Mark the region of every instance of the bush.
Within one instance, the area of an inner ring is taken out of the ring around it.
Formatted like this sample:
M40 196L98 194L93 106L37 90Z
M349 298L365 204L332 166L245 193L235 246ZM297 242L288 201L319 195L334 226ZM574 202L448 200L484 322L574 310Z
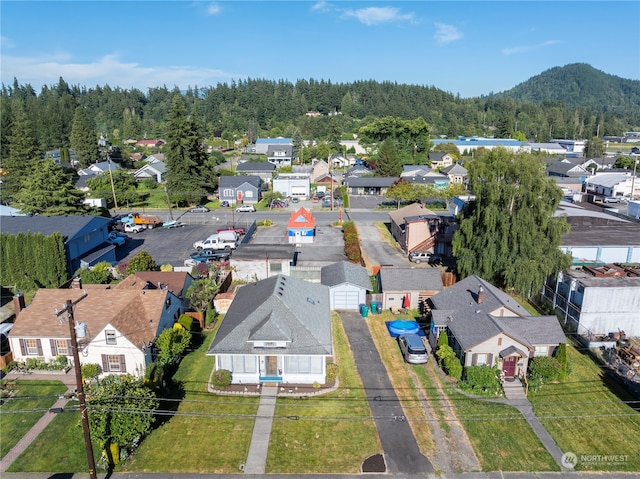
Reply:
M184 327L187 331L191 331L192 329L194 319L190 316L185 314L182 314L179 318L177 323Z
M338 375L339 371L338 365L334 363L329 363L326 367L326 379L327 383L331 383L334 382Z
M85 364L81 366L81 373L82 377L85 381L96 378L102 373L102 367L98 364L93 364Z
M558 378L561 381L565 381L568 374L568 365L567 348L566 343L561 343L556 352L556 356L555 356L559 363L560 367L560 372Z
M217 315L217 314L214 308L208 308L205 315L205 326L211 326L215 322Z
M482 365L480 366L469 366L465 368L465 381L472 390L480 390L484 391L497 392L500 390L499 371L497 368L490 367L486 365Z
M531 360L529 366L529 373L530 377L539 379L543 382L547 382L555 380L560 376L561 368L558 359L552 357L543 356L539 357L536 357Z
M156 264L150 254L146 251L141 251L132 258L126 268L126 274L129 275L142 271L152 271L156 269Z
M211 381L213 386L219 389L223 389L227 387L231 384L232 379L232 375L230 371L222 369L219 369L214 372L212 376L212 380Z
M58 370L64 370L68 365L68 360L66 356L62 355L58 355L49 365L51 369Z
M450 357L445 360L444 365L445 370L448 375L458 380L460 380L462 376L463 368L461 363L459 359L455 355L454 357Z
M173 266L170 264L164 264L160 266L160 271L163 272L173 272Z

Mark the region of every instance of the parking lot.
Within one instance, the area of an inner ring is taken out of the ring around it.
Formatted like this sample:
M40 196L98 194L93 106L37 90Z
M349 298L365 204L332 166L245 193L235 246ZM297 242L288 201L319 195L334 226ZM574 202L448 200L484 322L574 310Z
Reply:
M248 230L255 219L262 219L267 217L273 221L273 225L269 227L259 227L249 241L247 245L279 245L288 244L287 225L291 212L286 210L282 212L256 213L236 213L216 211L204 214L192 214L183 216L181 220L186 226L168 229L160 227L130 235L125 245L117 248L117 262L129 260L141 251L147 251L158 265L169 264L175 267L182 266L194 251L193 243L206 238L225 226L234 225ZM312 244L303 244L299 246L299 259L300 263L311 262L333 262L345 259L341 228L332 225L338 218L337 213L314 213L316 221L316 236ZM240 245L239 248L247 248L250 246Z

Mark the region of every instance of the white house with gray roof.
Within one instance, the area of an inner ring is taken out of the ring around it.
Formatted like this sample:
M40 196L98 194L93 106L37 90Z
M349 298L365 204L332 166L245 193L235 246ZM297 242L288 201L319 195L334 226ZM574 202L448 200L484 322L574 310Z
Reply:
M358 310L360 304L365 304L367 291L371 291L372 288L370 278L366 268L356 264L345 261L341 261L323 267L321 270L321 283L329 287L331 310Z
M272 382L311 384L316 382L326 384L326 362L333 354L331 316L328 286L312 283L293 277L278 275L240 287L206 355L215 356L215 368L232 371L232 384Z
M464 367L478 365L498 366L506 378L522 375L526 373L530 359L539 356L553 356L559 344L566 342L564 333L556 316L533 316L512 297L476 275L472 275L430 298L431 322L429 337L430 344L435 348L439 334L443 331L447 332L450 344Z

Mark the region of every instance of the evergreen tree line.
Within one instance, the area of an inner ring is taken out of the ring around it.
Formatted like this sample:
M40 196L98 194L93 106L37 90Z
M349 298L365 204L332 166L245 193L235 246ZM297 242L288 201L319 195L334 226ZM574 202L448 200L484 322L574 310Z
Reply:
M0 284L15 287L15 291L27 291L39 288L57 288L67 280L67 264L62 235L58 233L46 236L40 233L19 233L16 235L0 234L0 262L2 266L0 270Z
M295 82L251 79L183 91L161 87L151 88L146 92L101 86L90 88L69 85L61 77L56 85L43 87L38 94L30 85L19 85L17 78L11 86L3 85L0 95L1 121L1 158L8 157L13 146L10 139L21 114L29 121L34 133L38 151L71 147L73 140L72 130L75 123L89 122L91 131L115 139L163 138L166 134L173 97L180 94L185 100L185 114L193 118L202 138L210 138L217 134L229 141L246 137L251 142L257 137L282 135L301 139L332 140L338 130L344 137L380 117L391 116L403 119L423 118L430 126L430 135L513 137L517 134L532 141L543 142L555 137L582 139L605 135L619 135L624 131L638 130L640 115L633 95L619 95L615 97L623 106L598 109L591 96L585 95L586 106L573 102L570 106L556 100L540 100L529 94L530 101L519 101L504 94L465 99L433 87L400 84L391 82L363 81L336 84L329 81L299 80ZM309 111L319 111L323 116L312 117L304 115ZM86 119L77 118L77 107L81 107Z

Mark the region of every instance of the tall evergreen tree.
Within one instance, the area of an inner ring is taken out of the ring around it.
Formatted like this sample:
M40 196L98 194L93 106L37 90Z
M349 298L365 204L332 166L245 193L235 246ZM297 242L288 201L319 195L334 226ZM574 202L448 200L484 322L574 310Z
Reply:
M168 122L166 136L167 142L165 146L167 167L166 184L170 199L174 204L183 205L198 203L205 196L207 187L212 190L215 185L207 185L204 180L203 169L207 159L199 136L197 126L191 117L187 116L184 100L181 96L176 95L173 100Z
M563 193L553 181L547 178L543 161L530 154L515 154L503 148L494 148L487 154L477 158L469 166L470 187L476 197L452 240L453 253L457 260L458 271L463 278L474 273L500 287L516 290L526 298L537 293L543 285L546 277L570 266L572 258L559 249L561 236L570 229L564 218L553 216Z
M73 185L71 178L64 170L51 159L42 159L35 164L31 174L22 184L22 188L15 196L15 204L24 213L56 216L61 215L77 215L86 213L88 209L83 203L84 194Z
M80 106L76 108L72 123L72 127L70 136L71 146L75 153L76 158L81 168L87 167L90 164L94 163L99 156L98 141L98 136L85 111L84 107Z
M376 164L377 165L376 172L376 176L382 176L389 177L400 176L402 171L402 167L396 147L394 139L390 137L384 141L380 147Z
M29 174L33 163L37 161L40 157L40 151L38 147L36 138L31 125L24 110L20 108L16 115L15 121L10 131L8 142L10 154L2 160L2 169L4 173L3 182L2 199L10 201L20 189L25 179Z
M604 141L598 137L594 137L586 142L584 152L585 157L590 158L602 158L604 154L605 150L605 146Z

